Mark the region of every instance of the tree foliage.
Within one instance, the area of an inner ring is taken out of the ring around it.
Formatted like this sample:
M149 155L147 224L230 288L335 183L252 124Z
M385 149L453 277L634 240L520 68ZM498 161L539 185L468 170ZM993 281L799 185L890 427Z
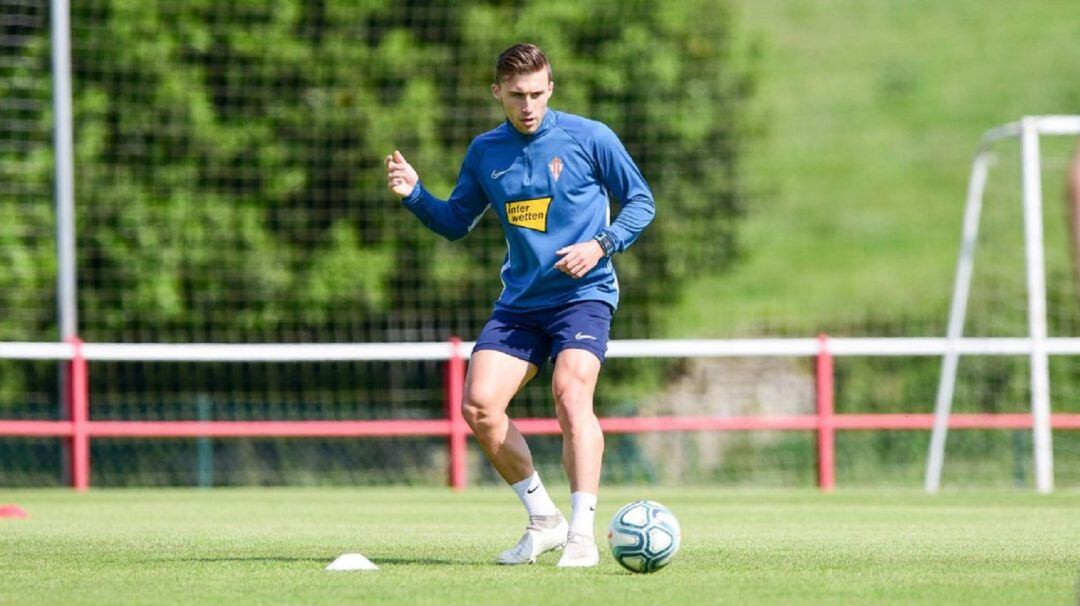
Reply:
M554 63L557 89L551 106L604 121L621 136L655 191L659 217L638 245L616 261L624 286L625 334L647 335L665 304L695 272L720 270L733 261L741 196L738 162L744 131L740 126L753 82L749 69L734 59L730 16L723 1L588 3L560 0L531 1L405 2L343 0L258 2L97 0L72 4L80 311L84 337L91 340L374 340L395 338L385 327L415 324L428 329L416 336L475 333L501 288L497 275L505 249L497 222L489 216L464 244L450 244L429 233L385 192L382 158L390 149L403 149L434 191L448 195L470 138L498 124L502 118L488 91L495 55L511 43L528 39L542 45ZM27 306L19 298L54 281L53 244L41 238L30 246L2 246L8 267L0 291L4 305ZM49 213L17 211L18 199L0 201L0 238L11 243L27 230L49 233ZM30 153L4 159L5 175L50 181L52 170L48 140ZM4 339L53 338L51 314L42 314L37 323L0 321ZM21 50L43 68L24 76L48 82L48 45L43 33ZM41 129L51 128L51 113L43 109L36 118Z

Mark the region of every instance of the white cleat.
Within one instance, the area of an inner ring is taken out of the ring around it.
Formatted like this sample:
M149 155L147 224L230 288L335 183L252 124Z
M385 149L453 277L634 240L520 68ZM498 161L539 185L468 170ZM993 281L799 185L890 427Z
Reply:
M506 565L531 564L535 562L537 556L548 551L561 548L567 543L568 523L560 513L550 516L536 516L530 517L530 521L524 534L514 547L499 554L496 559L496 563Z
M564 552L557 565L559 567L593 567L597 566L599 559L598 549L593 536L575 533L571 533L565 546Z

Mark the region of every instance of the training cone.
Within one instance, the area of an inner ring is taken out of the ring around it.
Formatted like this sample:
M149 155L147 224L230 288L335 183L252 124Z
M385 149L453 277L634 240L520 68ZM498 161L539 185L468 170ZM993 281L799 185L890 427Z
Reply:
M5 505L0 505L0 518L25 518L29 516L22 508L16 505L7 504Z
M378 570L378 566L374 564L364 556L358 553L347 553L340 556L327 566L325 570L330 571L349 571L372 570Z

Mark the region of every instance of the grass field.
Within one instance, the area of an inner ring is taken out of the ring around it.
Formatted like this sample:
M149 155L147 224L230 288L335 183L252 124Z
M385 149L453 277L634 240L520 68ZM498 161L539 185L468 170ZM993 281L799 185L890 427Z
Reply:
M555 554L544 555L537 566L506 568L489 563L494 553L516 541L524 521L520 507L508 489L478 488L457 495L442 489L315 489L97 490L83 496L60 490L5 490L0 500L27 508L30 518L0 520L0 604L142 603L439 604L881 604L1075 604L1080 561L1080 494L1072 492L1044 496L1013 492L956 493L930 497L914 492L845 492L826 496L813 491L640 488L606 489L598 515L601 528L621 503L645 496L663 501L678 515L683 529L683 548L668 568L652 576L626 573L604 551L598 569L569 571L555 569ZM327 573L322 568L340 553L360 550L382 568L377 572Z

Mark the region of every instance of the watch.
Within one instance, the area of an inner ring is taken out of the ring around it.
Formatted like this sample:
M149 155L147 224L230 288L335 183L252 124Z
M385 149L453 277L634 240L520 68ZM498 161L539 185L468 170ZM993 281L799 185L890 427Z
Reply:
M593 238L600 244L605 256L611 256L615 251L616 244L611 234L604 230Z

